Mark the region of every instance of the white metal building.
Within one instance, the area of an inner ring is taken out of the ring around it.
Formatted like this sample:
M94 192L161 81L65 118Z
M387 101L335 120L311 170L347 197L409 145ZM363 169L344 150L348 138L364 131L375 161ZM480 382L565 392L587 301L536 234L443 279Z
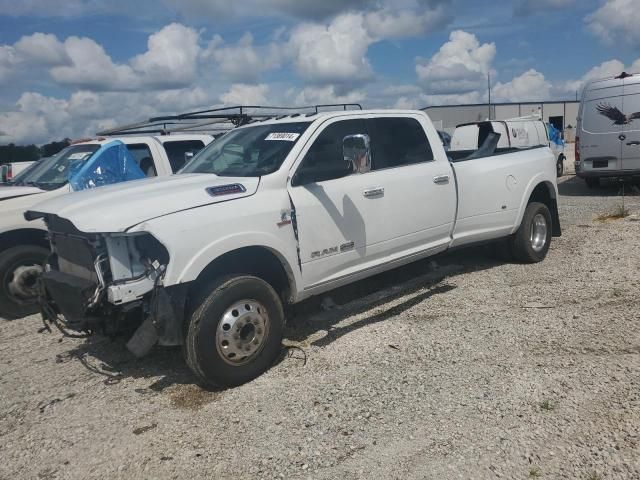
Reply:
M460 124L491 119L500 120L531 115L539 115L541 119L552 124L557 128L564 132L566 141L573 141L578 113L579 101L568 100L565 101L529 102L511 103L492 103L490 107L486 104L445 105L428 107L424 109L432 120L437 129L445 131L452 134L456 126Z

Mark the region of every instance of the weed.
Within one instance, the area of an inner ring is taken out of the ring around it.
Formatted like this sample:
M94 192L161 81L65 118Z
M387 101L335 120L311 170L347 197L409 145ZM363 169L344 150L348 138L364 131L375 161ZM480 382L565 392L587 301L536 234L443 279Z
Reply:
M547 411L551 411L555 409L555 404L549 400L548 399L541 402L540 402L539 406L541 410Z
M529 477L532 478L538 478L542 476L542 472L541 472L540 468L536 467L532 467L529 472Z
M593 471L587 476L587 480L603 480L603 477L595 471Z
M631 214L624 204L619 204L614 207L610 213L599 214L595 219L600 222L605 222L609 220L617 220L622 219L627 217Z

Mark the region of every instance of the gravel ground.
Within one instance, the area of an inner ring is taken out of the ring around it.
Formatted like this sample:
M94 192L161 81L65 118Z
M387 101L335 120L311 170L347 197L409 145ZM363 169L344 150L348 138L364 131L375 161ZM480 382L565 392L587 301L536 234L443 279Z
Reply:
M121 341L71 339L37 331L41 324L37 316L0 324L0 479L177 478L229 478L396 479L503 478L640 479L640 307L638 303L640 243L640 196L625 198L632 215L623 220L597 219L597 215L614 211L621 202L615 185L590 192L576 177L565 177L559 189L564 236L554 240L547 260L537 265L515 265L492 260L485 249L464 250L412 265L330 293L331 301L316 298L293 311L282 359L266 374L243 387L215 392L199 390L176 349L157 349L141 362L131 358Z

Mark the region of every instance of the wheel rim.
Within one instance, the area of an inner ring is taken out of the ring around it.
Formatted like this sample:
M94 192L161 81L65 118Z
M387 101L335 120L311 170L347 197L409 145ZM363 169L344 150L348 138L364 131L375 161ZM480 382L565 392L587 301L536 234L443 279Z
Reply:
M264 348L269 331L269 319L267 310L262 304L255 300L241 300L230 306L224 313L219 321L216 333L216 346L219 354L226 363L235 366L247 364Z
M31 260L29 261L22 261L8 269L3 282L5 290L12 301L21 305L32 304L36 301L38 295L37 286L37 280L44 270L37 260Z
M547 241L547 223L546 219L543 214L538 213L533 217L531 228L530 241L532 249L536 252L540 252L544 248Z

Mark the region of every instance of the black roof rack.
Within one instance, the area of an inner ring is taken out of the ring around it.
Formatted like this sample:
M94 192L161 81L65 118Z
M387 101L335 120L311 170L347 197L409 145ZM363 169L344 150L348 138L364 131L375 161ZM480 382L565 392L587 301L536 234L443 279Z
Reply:
M362 105L355 103L344 103L342 104L325 104L297 107L263 106L256 105L224 107L190 112L174 115L152 117L148 121L135 123L101 131L96 134L100 136L127 135L135 134L140 135L158 134L165 135L172 133L186 132L193 133L199 131L206 134L213 130L221 132L256 121L274 118L284 118L288 116L299 116L305 114L309 116L319 114L321 109L332 108L339 108L344 110L355 109L362 110ZM282 113L286 111L290 113Z

